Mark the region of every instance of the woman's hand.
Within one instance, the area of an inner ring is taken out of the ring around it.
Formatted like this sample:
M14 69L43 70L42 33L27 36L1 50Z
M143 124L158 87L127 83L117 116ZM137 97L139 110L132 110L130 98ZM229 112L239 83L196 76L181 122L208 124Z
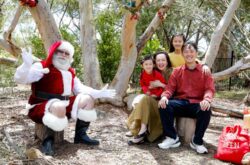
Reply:
M149 89L151 89L155 88L160 87L164 88L165 86L165 84L164 84L158 80L154 80L156 81L151 81L149 87Z
M163 96L158 103L158 107L165 109L166 108L168 103L168 99L164 96Z

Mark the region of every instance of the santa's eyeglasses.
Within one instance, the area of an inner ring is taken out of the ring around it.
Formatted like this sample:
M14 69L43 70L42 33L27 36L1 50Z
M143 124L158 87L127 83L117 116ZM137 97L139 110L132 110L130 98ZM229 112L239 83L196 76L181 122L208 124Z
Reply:
M67 56L71 55L69 53L69 52L57 49L56 52L56 53L65 54Z

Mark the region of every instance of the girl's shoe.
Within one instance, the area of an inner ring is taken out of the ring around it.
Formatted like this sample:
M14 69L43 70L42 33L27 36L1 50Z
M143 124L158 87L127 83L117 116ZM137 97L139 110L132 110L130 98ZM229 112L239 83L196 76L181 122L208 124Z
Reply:
M147 131L145 131L145 132L139 135L135 136L134 137L133 139L128 141L128 144L131 145L136 144L140 144L144 143L144 140L147 134Z
M134 135L130 132L132 131L127 131L129 132L126 132L125 136L130 137L132 137Z

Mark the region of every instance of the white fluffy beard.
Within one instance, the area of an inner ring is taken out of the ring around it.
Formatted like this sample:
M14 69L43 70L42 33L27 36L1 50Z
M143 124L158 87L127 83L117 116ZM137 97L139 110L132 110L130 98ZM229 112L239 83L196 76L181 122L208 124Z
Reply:
M53 55L53 57L52 62L54 66L58 69L63 70L67 70L69 69L71 65L70 58L66 59L64 59L56 55Z

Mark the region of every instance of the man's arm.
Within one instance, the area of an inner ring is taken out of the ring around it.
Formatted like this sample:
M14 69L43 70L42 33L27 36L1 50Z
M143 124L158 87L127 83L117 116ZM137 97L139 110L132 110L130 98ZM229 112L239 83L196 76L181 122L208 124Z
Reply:
M201 109L201 110L206 111L204 110L209 110L210 106L211 103L215 92L214 82L211 74L207 74L209 75L206 75L205 88L203 99L200 103Z
M215 90L214 81L211 74L207 75L206 74L205 89L205 90L203 99L209 101L207 102L211 103L215 93Z

